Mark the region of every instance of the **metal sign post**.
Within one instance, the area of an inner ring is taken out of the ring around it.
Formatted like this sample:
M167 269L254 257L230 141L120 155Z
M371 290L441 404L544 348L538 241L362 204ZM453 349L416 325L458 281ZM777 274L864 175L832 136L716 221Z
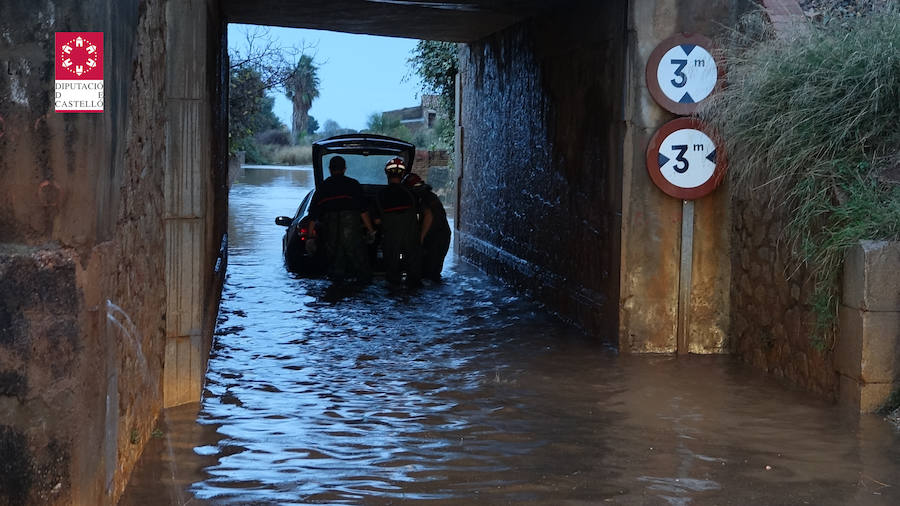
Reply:
M678 293L677 354L689 353L689 333L694 224L694 199L700 198L712 192L723 180L727 163L726 158L705 125L697 119L684 117L673 120L662 126L653 136L648 146L646 157L647 170L652 181L665 193L683 201L679 288Z
M680 355L689 353L689 346L688 339L691 291L692 272L693 239L694 217L694 202L690 200L683 200L681 243L678 307L677 346L677 353Z

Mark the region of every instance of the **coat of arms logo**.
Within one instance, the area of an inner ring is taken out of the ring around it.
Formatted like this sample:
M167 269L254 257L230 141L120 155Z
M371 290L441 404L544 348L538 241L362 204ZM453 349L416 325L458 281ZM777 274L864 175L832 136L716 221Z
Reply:
M55 108L56 112L103 112L104 100L103 43L103 32L56 32L55 37Z

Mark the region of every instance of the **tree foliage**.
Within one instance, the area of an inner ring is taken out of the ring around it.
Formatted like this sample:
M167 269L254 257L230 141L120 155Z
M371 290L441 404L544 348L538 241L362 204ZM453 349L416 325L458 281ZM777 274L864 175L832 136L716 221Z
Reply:
M298 70L315 69L314 58L304 52L312 48L303 43L299 46L283 46L272 36L268 27L251 26L240 29L244 39L242 44L237 44L229 48L229 150L233 153L237 151L246 151L250 160L262 162L253 138L257 134L273 129L285 128L273 113L274 98L269 94L277 91L286 92L294 87ZM306 90L302 93L311 105L312 100L318 96L318 79L313 73L315 90ZM300 131L305 133L308 126L308 118ZM309 109L307 105L303 115Z
M406 61L414 73L422 78L422 89L424 93L437 94L440 98L440 105L443 113L452 120L454 116L455 96L455 79L458 72L458 49L456 43L440 41L423 41L418 42L416 48L412 50L412 56Z
M297 56L303 54L312 47L302 44L298 46L282 46L277 39L271 35L269 27L255 26L247 26L240 30L244 39L243 43L235 45L229 48L229 66L231 70L253 69L258 72L261 81L266 91L282 89L293 73Z
M323 138L331 137L336 135L340 135L352 133L356 133L356 130L351 129L342 127L333 119L326 119L322 128L322 134Z
M244 67L239 69L232 68L230 72L229 91L229 143L231 152L246 151L253 162L262 160L254 160L255 149L253 145L253 135L268 130L282 128L282 123L273 113L274 98L266 95L265 90L265 84L259 71L250 67Z
M365 131L397 138L408 141L412 141L412 137L410 131L406 126L402 125L400 119L396 117L387 117L382 113L373 112L369 117L367 121L367 126Z
M417 139L417 145L440 145L452 148L455 134L454 124L455 108L455 81L459 66L458 61L458 48L456 43L439 41L419 41L411 56L407 61L412 71L422 79L422 92L429 94L435 94L439 96L438 105L441 118L435 128L434 139Z
M306 133L310 136L314 135L317 130L321 127L316 119L316 118L310 115L308 117L308 121Z

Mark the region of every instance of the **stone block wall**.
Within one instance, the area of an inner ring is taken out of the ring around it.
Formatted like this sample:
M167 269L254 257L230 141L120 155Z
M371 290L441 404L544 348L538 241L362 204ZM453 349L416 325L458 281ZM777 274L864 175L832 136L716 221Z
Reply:
M410 170L419 175L427 182L427 176L428 172L431 167L446 167L449 163L449 153L445 150L429 150L417 149L415 153L415 158L412 166Z
M432 187L432 191L437 195L448 212L448 216L452 216L455 204L456 190L456 181L454 168L449 164L450 153L445 150L416 150L415 158L412 171L420 176L426 183Z
M731 324L728 344L733 353L743 361L774 376L830 399L835 397L838 385L834 367L833 342L826 342L823 349L814 345L811 336L815 328L815 317L807 301L812 291L812 284L806 271L793 271L789 268L788 251L780 236L786 219L772 212L763 197L735 197L732 210L733 222L732 242Z
M870 412L878 410L900 386L900 242L862 241L847 254L844 266L842 296L839 319L839 332L835 349L835 364L840 377L839 396L841 403L858 412Z
M461 162L457 167L461 185L457 235L459 252L468 260L534 294L563 317L579 323L603 339L615 339L618 290L620 164L623 139L622 111L625 52L625 5L620 3L573 2L570 9L559 9L466 46L461 51L459 122L462 126Z

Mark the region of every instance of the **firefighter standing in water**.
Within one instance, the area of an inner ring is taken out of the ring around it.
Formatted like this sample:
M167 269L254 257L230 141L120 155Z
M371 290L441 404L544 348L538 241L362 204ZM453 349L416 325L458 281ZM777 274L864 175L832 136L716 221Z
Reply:
M420 241L422 245L422 276L436 282L440 282L443 263L449 248L451 236L451 232L445 209L438 196L432 191L432 187L424 182L416 173L409 173L403 179L403 183L411 190L418 200L418 205L422 212L422 220L420 234Z
M396 285L403 281L402 274L406 272L406 284L410 286L421 286L421 256L420 233L417 214L416 198L402 183L402 179L407 173L403 159L394 158L385 165L384 170L388 180L388 186L380 190L377 195L377 202L380 215L384 258L387 281Z
M366 240L362 231L364 225L370 240L375 236L375 232L367 211L362 187L358 181L345 175L346 161L342 156L334 156L329 162L329 175L315 192L310 208L310 230L315 232L317 221L322 224L322 239L329 262L328 273L332 280L340 282L347 278L355 278L358 282L366 284L371 281L372 274L365 245Z

